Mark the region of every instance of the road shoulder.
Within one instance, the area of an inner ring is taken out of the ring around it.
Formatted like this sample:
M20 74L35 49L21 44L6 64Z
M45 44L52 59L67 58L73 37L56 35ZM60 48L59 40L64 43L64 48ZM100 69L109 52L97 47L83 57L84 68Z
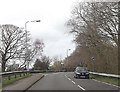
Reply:
M17 81L14 83L6 86L1 89L4 90L18 90L25 91L26 90L33 85L39 80L43 77L45 76L42 74L33 74L32 76L21 80Z

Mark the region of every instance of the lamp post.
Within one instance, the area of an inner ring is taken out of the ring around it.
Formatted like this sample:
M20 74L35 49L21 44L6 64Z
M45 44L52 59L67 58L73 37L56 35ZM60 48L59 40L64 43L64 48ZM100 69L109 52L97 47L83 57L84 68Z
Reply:
M28 52L27 39L28 41L27 32L27 24L30 22L40 22L40 20L35 20L31 21L27 21L25 22L25 26L26 38L26 42L25 46L26 50L25 57L25 62L28 62L26 63L27 69L29 72L29 59L28 61L29 54L28 56L29 53Z
M72 50L71 49L67 49L66 54L67 52L67 67L68 65L68 51Z
M94 69L95 57L94 56L91 57L92 63L92 70L94 73Z
M67 49L67 59L68 57L68 51L72 50L71 49Z

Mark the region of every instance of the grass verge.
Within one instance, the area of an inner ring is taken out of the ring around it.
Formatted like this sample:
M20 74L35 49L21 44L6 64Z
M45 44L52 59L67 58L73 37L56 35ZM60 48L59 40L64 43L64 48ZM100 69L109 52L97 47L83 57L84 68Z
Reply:
M90 74L90 78L92 78L100 81L105 82L119 86L120 86L120 79L116 78L108 77L99 76L99 75Z
M22 73L20 78L18 73L16 76L17 77L16 79L14 75L11 75L11 80L8 80L8 77L2 77L2 86L5 86L19 80L32 76L32 74L27 75L27 73L24 77Z

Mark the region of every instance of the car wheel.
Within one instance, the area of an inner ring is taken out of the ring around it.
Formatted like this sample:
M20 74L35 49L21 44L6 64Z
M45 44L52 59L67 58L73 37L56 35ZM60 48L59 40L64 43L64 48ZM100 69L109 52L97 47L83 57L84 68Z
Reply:
M76 75L74 75L74 78L76 78Z
M85 76L86 79L89 79L89 76Z
M76 78L75 74L74 77L75 78Z
M79 78L77 77L79 76L75 75L76 78Z

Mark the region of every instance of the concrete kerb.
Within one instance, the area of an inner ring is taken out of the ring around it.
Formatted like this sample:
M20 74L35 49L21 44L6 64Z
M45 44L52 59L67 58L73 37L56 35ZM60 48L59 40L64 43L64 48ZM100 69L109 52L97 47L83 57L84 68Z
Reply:
M22 92L25 92L37 82L45 76L43 74L41 78L37 80L27 88Z
M33 85L42 78L45 76L42 74L33 74L32 76L21 80L17 81L16 82L5 87L3 87L2 91L3 89L3 92L6 90L12 91L17 90L15 91L25 92L26 91Z

